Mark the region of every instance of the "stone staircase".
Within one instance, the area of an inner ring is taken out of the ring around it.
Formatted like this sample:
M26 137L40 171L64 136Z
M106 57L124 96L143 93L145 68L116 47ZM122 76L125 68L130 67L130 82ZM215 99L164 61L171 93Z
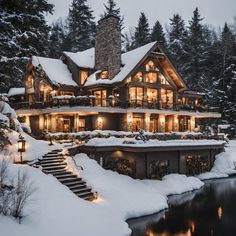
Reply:
M62 150L53 150L43 156L43 159L41 159L36 163L36 166L41 166L42 170L44 173L53 175L60 182L64 185L68 187L71 191L79 197L90 201L94 200L96 198L96 194L92 192L91 188L87 186L86 182L84 180L66 169L67 164L65 161L65 157L61 154Z

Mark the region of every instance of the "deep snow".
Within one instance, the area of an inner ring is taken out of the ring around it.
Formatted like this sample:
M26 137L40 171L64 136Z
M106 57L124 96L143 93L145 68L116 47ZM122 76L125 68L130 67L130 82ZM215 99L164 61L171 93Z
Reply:
M24 165L11 165L10 168L11 175L16 174L18 168L27 171L29 178L37 188L30 203L26 209L27 214L20 226L15 220L8 217L0 216L0 223L1 235L6 236L32 236L47 235L58 236L67 234L89 236L93 235L104 236L125 236L131 233L126 222L128 218L151 214L167 207L167 196L171 194L177 194L199 188L204 184L198 178L175 174L165 176L162 181L154 180L135 180L127 176L121 175L113 171L105 170L93 160L88 158L85 154L79 154L74 157L75 163L71 157L67 157L68 165L68 169L81 176L87 181L88 185L92 186L93 190L98 192L98 199L93 202L88 202L79 198L68 189L57 181L53 176L43 174L40 170ZM217 176L235 173L234 166L236 159L236 141L230 141L225 153L218 155L214 166L211 173L206 175ZM63 146L48 146L48 142L37 140L25 134L24 135L27 141L27 151L24 158L31 160L35 158L39 158L48 151ZM18 133L14 132L9 134L10 138L14 145L10 149L12 155L16 154L17 149L16 144ZM79 167L83 166L83 171Z

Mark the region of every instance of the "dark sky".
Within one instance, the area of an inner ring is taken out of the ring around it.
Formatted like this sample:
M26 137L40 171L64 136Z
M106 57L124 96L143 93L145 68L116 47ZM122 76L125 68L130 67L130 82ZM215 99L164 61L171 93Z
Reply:
M125 25L126 29L130 27L136 26L141 10L147 15L151 27L157 19L164 25L169 22L169 18L175 13L179 13L186 21L186 22L191 18L193 10L198 6L201 14L204 18L204 23L212 25L216 27L222 26L226 22L233 23L233 17L236 16L236 0L116 0L117 5L121 8L121 12L125 18ZM50 23L60 17L64 17L68 14L68 10L72 0L48 0L55 5L55 11L53 16L47 16L47 18ZM100 14L102 14L104 10L103 4L107 0L87 0L92 10L94 10L94 15L97 21L99 18Z

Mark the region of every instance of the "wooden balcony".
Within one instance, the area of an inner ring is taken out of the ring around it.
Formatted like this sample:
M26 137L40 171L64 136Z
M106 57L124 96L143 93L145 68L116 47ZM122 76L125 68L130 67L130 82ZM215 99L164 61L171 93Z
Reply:
M131 108L155 109L158 110L180 111L199 112L219 112L219 109L216 107L212 107L200 105L192 105L184 104L186 105L167 103L169 104L164 104L160 102L156 101L142 100L120 100L111 98L105 99L97 99L93 97L92 98L88 97L78 98L69 98L53 99L49 101L45 102L39 101L32 103L27 102L13 103L11 104L16 110L21 109L44 109L49 108L72 107L110 107L126 109Z

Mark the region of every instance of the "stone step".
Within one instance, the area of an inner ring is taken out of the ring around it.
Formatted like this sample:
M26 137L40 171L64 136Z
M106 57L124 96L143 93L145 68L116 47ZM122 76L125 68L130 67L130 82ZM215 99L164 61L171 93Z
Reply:
M55 174L59 174L62 173L63 174L67 171L64 169L60 169L56 170L45 170L45 173L53 175Z
M68 188L72 188L78 185L86 185L86 182L81 179L82 180L74 181L66 182L65 184Z
M78 194L86 192L91 192L91 188L85 187L84 188L74 189L73 190L71 189L72 192L76 194Z
M69 189L73 191L75 189L80 189L88 186L86 184L84 181L83 184L77 183L79 184L75 184L70 186L66 185Z
M44 169L42 170L51 171L56 170L54 171L58 170L62 170L60 171L65 170L66 165L61 165L63 166L60 165L56 165L58 166L45 166L41 167Z
M89 197L94 198L94 194L90 191L86 191L88 192L76 193L76 194L78 197L85 198Z
M43 159L39 161L41 164L45 164L56 163L58 162L63 163L64 161L64 159L59 159L45 160Z
M62 157L64 155L60 154L47 154L43 156L43 158L48 157Z
M65 174L54 174L53 176L57 178L70 177L76 177L78 176L70 173L66 173L65 171Z
M80 181L81 179L82 178L72 177L57 177L58 180L62 183L72 182L74 181L77 182L75 181Z
M46 161L49 160L47 161L54 160L65 160L65 158L63 157L43 157L45 158L39 160L43 160Z
M42 168L43 167L45 167L56 166L54 167L59 166L66 166L67 164L63 162L54 162L52 163L41 163Z

